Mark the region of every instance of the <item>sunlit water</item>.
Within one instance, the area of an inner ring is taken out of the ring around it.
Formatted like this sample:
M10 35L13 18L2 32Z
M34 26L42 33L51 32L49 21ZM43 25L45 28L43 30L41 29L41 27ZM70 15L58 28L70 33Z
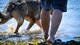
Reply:
M69 0L68 3L68 7L67 12L64 13L63 16L61 24L56 34L56 38L57 37L63 40L63 41L67 41L73 39L73 37L78 36L80 36L80 20L79 22L80 18L80 1L78 0ZM9 20L6 24L2 25L0 25L0 31L4 32L11 29L8 28L11 26L12 26L16 28L17 22L16 23L15 19L13 19ZM27 25L28 27L28 22L26 21L23 22L25 23L21 26L20 30L26 29ZM37 30L39 28L36 24L30 29L35 30L36 28L37 26ZM3 10L1 9L0 9L1 11Z

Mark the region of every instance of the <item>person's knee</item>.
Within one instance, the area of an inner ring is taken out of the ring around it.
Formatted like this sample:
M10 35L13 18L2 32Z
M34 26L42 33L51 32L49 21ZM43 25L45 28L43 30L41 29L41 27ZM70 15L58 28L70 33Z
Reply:
M62 11L58 9L54 9L54 12L61 13L62 13Z
M40 15L44 16L48 16L49 14L49 10L42 9Z
M42 9L41 11L47 12L46 13L50 11L50 10Z
M52 16L53 14L56 15L54 14L62 15L63 12L62 11L58 9L54 9L52 12Z

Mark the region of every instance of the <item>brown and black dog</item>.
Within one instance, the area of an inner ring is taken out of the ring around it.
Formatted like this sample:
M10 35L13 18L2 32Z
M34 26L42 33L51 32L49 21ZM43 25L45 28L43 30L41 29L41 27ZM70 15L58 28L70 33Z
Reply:
M15 20L16 18L17 24L18 22L17 27L14 33L18 34L18 30L23 23L24 21L24 19L29 21L29 26L28 24L27 30L29 30L34 24L35 23L39 26L41 27L39 20L40 18L40 14L41 10L40 3L35 1L27 1L29 2L25 1L27 2L22 2L14 3L10 2L7 7L5 11L2 13L0 11L0 17L1 21L0 24L2 24L6 23L9 19L14 18ZM4 13L6 14L3 14Z

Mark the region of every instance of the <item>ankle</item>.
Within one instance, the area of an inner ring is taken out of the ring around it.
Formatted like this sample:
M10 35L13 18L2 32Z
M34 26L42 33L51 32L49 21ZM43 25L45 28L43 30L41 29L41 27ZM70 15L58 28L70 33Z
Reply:
M51 40L55 38L50 36L47 38L47 40Z

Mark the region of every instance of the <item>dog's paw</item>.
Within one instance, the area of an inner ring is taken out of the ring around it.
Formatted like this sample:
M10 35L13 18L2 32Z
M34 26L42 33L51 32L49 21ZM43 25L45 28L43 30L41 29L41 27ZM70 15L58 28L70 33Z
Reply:
M18 32L21 34L25 34L29 32L29 30L23 29Z

